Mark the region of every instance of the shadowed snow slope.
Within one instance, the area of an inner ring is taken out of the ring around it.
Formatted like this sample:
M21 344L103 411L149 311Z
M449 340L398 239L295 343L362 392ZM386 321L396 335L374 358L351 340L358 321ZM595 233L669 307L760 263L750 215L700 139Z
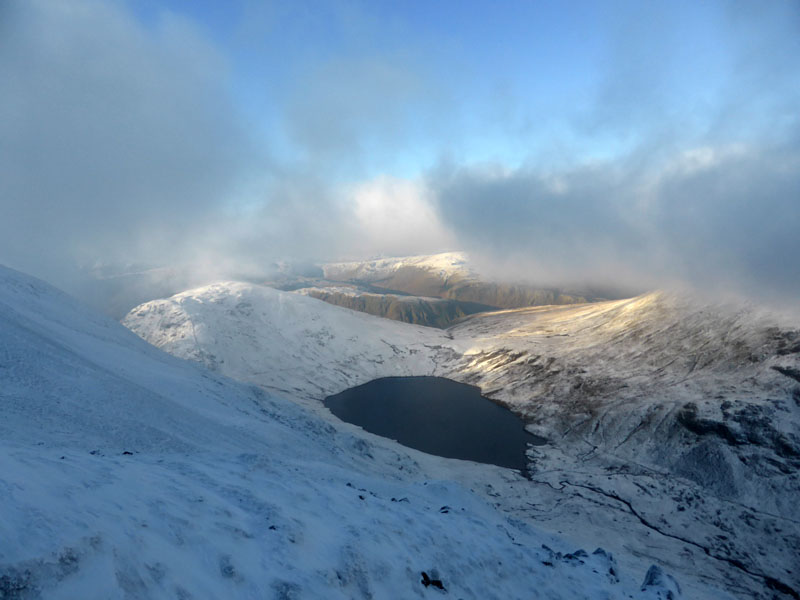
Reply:
M633 559L637 570L629 571L605 552L563 554L565 542L503 512L450 477L514 487L521 479L506 470L429 457L321 420L300 406L205 371L201 366L167 356L114 322L94 314L44 283L0 266L0 598L421 598L439 592L422 584L422 571L432 580L440 579L453 598L660 598L677 584L656 568L643 577L648 563ZM260 369L281 368L264 361Z
M582 544L601 539L623 558L629 552L664 564L688 586L710 582L745 597L799 597L800 527L793 510L800 488L800 331L748 307L711 305L658 292L632 299L572 306L527 308L472 316L443 333L340 310L309 298L244 284L228 283L186 292L167 300L148 303L132 311L124 322L144 338L178 356L197 359L227 375L271 389L293 389L295 398L321 398L345 388L384 375L439 375L480 386L486 395L507 405L528 420L530 429L550 442L529 452L534 481L485 493L500 506ZM280 388L282 377L291 384Z

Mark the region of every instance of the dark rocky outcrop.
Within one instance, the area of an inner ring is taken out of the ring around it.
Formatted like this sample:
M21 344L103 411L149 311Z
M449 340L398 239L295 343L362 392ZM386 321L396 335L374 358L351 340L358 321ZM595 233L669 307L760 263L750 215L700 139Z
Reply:
M698 416L697 404L687 403L677 412L676 419L684 428L699 436L713 435L723 439L728 444L734 446L749 444L770 449L783 458L793 459L800 458L800 439L797 435L787 434L776 430L773 424L774 418L769 414L769 410L753 404L747 405L734 413L723 412L723 421Z
M421 574L422 579L421 582L426 588L430 586L441 590L446 591L446 589L443 584L442 580L437 578L431 578L424 570ZM434 577L436 576L436 572L432 571Z
M772 368L776 371L800 383L800 369L797 369L789 367L773 366Z
M442 277L438 273L410 266L397 269L390 277L370 282L373 287L389 291L398 291L414 295L476 303L500 309L519 308L542 305L582 303L599 299L582 293L570 293L560 289L520 284L505 284L481 281L476 279L457 276Z

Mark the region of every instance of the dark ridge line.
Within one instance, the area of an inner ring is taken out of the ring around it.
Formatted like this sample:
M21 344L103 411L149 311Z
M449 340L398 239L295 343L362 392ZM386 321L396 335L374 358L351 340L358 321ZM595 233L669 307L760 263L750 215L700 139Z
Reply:
M620 502L626 506L631 514L635 516L644 526L666 537L672 538L700 549L711 558L728 563L751 577L762 579L768 588L787 594L796 600L800 600L800 593L781 581L768 575L750 570L739 560L713 554L710 549L689 539L673 534L664 531L650 523L635 510L631 503L612 492L607 492L597 487L581 484L576 484L565 480L559 482L562 486L566 485L583 488Z
M773 366L771 368L776 371L785 376L795 380L800 384L800 370L789 367Z

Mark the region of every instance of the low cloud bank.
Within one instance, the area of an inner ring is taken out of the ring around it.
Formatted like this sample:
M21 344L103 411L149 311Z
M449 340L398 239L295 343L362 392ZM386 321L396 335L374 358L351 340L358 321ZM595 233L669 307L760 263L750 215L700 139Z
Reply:
M0 261L65 285L75 273L76 264L89 264L99 259L122 262L152 260L161 253L172 253L186 228L211 220L221 196L231 195L243 171L252 167L253 145L233 115L222 84L228 75L225 60L191 23L166 12L152 29L146 29L114 2L5 2L0 10L0 196L3 216L0 220Z
M798 44L791 4L764 14L758 36L730 36L742 43L732 55L737 77L726 82L729 100L717 107L717 120L684 136L681 119L649 97L649 91L674 81L651 70L651 62L628 64L621 57L601 82L595 103L573 115L575 144L585 137L625 141L615 158L532 162L519 167L469 163L469 157L452 158L421 176L388 175L420 138L428 141L424 156L459 156L459 107L446 105L461 90L435 86L418 53L368 52L310 62L272 100L288 104L271 116L283 126L273 137L253 128L232 96L230 59L196 22L165 10L144 22L119 3L96 0L12 0L0 4L0 262L44 278L88 299L102 296L95 282L124 272L130 275L113 288L115 308L133 299L222 278L262 276L280 259L326 261L466 249L487 274L548 285L623 287L634 290L680 285L789 303L800 297L800 130L796 110L798 62L785 59ZM514 118L491 127L513 131ZM617 38L620 49L631 48L631 40ZM663 52L673 46L661 39Z
M451 225L463 247L492 264L506 277L566 283L615 284L633 287L659 287L685 284L715 293L727 291L765 298L800 298L800 148L789 142L769 148L728 147L699 149L683 153L658 166L643 166L638 157L626 163L600 164L549 175L525 168L509 172L489 169L443 168L429 176L443 221Z

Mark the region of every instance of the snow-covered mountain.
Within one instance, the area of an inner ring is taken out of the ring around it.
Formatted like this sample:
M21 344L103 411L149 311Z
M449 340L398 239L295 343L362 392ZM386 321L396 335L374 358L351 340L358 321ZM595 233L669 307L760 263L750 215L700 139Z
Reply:
M294 398L317 399L378 377L433 373L437 350L450 339L445 333L434 329L391 321L327 304L313 298L246 283L227 282L216 284L146 303L132 310L122 323L156 346L174 355L200 362L210 369Z
M443 333L346 311L308 298L244 284L220 284L144 305L131 312L124 322L146 339L176 355L199 360L223 373L274 391L280 378L269 369L251 365L280 365L297 397L317 399L379 376L436 374L481 386L485 393L529 419L530 429L550 442L532 451L533 481L493 490L490 495L502 509L583 545L600 538L620 556L638 555L668 566L700 598L702 585L724 586L732 593L748 597L797 596L800 585L800 525L792 510L800 489L800 390L800 334L796 327L745 307L711 305L666 294L650 294L633 299L573 306L528 308L473 316Z
M551 535L492 502L493 490L513 489L525 480L504 469L431 457L326 420L295 403L207 371L200 365L168 356L109 319L97 315L42 282L0 266L0 581L0 598L420 598L439 593L438 581L453 598L656 598L678 589L670 577L638 556L612 558L608 552L578 553L564 537ZM284 321L309 316L301 311L282 313ZM725 597L707 586L701 591L709 597ZM260 368L280 370L282 364L263 363ZM411 361L417 360L409 350L396 355Z
M475 275L474 270L470 267L467 255L462 252L447 252L439 254L384 258L367 261L361 261L330 263L322 265L323 274L326 279L339 281L356 280L368 282L375 282L387 280L400 271L411 269L427 272L431 275L443 280L454 278L469 278Z
M557 288L488 281L472 266L466 254L458 251L438 254L379 259L360 262L332 263L321 265L325 280L369 285L373 291L397 291L417 296L424 296L478 304L496 308L511 308L553 304L574 304L598 299L596 294L585 291L569 291Z

